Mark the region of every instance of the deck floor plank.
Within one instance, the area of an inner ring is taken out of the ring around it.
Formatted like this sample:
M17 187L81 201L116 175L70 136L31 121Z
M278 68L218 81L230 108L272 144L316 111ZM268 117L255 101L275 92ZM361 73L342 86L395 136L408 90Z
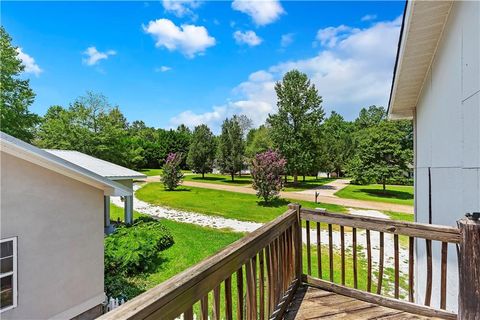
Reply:
M409 320L413 319L418 320L433 319L385 307L344 296L317 288L306 285L299 287L284 317L285 320L307 320L320 319L324 320L337 319L365 320L372 319L395 320L405 319Z

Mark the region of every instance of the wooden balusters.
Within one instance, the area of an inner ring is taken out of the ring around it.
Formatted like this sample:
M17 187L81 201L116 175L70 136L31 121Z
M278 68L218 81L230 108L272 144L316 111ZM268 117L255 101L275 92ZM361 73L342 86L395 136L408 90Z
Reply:
M243 270L241 266L237 271L236 274L237 297L237 318L238 320L242 320L244 318L243 311L244 306L243 291Z
M426 306L430 306L431 301L432 285L432 244L431 240L427 239L426 240L426 244L427 264L427 277L426 282L425 299L425 303L424 303Z
M409 302L414 302L414 237L409 237L409 267L408 265L409 271Z
M378 279L377 290L377 294L381 294L383 277L383 273L384 255L384 233L382 232L379 233L380 238L379 243L380 241L379 260L379 266Z
M448 243L446 242L442 242L441 257L441 289L440 304L440 308L444 310L446 309L446 297L447 275L447 263L448 247Z
M267 276L268 284L267 289L268 293L268 297L267 301L268 305L268 316L269 318L272 313L274 308L274 288L273 283L274 279L273 275L272 258L270 248L271 248L271 244L269 244L265 249L266 260L267 268Z
M370 230L367 229L366 232L367 253L367 291L371 293L372 285L372 254L371 245Z
M330 224L328 224L328 228L329 246L329 265L330 281L332 282L334 281L333 276L334 275L333 268L333 248L332 229L332 225Z
M265 277L264 272L264 254L262 249L259 254L259 267L260 271L259 276L260 276L259 283L259 310L260 314L259 318L260 320L264 320L265 316L265 285L264 281Z
M357 262L357 237L356 228L353 228L352 231L352 246L353 266L353 270L354 288L357 289L358 287L358 281Z
M306 237L307 255L307 274L310 275L311 275L311 257L310 238L310 221L307 220L306 223Z
M201 302L201 316L202 320L209 320L208 313L208 294L202 298L200 304Z
M399 236L396 234L394 234L394 295L397 300L399 297Z
M220 308L220 286L218 286L214 288L213 293L213 316L214 320L219 320L221 319Z
M231 320L233 316L232 309L232 298L231 281L231 277L228 277L225 281L224 287L225 291L225 317L227 320Z
M318 276L321 280L323 278L322 271L322 264L321 245L321 231L320 224L321 223L317 222L316 227L317 227L316 231L317 241L317 260Z
M344 226L340 226L340 231L341 249L341 281L342 285L345 285L345 241Z
M191 306L184 312L183 316L184 315L183 319L186 320L193 320L193 306Z
M246 280L247 288L246 311L246 315L248 320L253 320L257 318L257 313L256 282L256 271L254 259L252 258L246 265Z

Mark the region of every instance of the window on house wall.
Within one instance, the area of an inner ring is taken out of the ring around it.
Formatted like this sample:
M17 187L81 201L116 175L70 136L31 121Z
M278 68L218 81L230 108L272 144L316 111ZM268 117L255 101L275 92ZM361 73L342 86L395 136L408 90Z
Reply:
M16 307L17 301L17 237L0 240L0 279L1 285L0 308L0 312L2 312Z

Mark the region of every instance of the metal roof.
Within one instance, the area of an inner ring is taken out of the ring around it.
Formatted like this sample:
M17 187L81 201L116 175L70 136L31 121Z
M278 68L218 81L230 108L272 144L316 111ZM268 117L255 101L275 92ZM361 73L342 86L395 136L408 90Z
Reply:
M77 151L67 150L61 150L45 149L45 151L70 162L111 180L141 179L146 179L146 175L110 162L96 158L86 154Z
M414 109L416 108L427 74L431 66L434 57L452 6L453 1L408 1L405 10L393 78L388 111L389 118L412 118Z
M0 141L1 151L16 157L35 164L63 175L94 187L103 190L105 195L118 196L125 196L132 195L132 190L118 183L80 166L46 151L13 137L3 132L0 132Z

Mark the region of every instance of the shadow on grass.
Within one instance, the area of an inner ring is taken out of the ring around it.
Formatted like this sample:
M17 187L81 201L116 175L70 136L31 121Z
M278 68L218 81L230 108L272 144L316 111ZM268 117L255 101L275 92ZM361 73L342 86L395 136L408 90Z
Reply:
M394 190L388 190L388 189L384 191L382 190L368 189L360 189L357 191L365 193L371 196L382 198L396 199L407 200L411 200L414 198L413 194L407 192Z
M279 207L286 206L291 202L285 199L278 198L269 202L262 201L258 201L257 203L259 206L266 207Z
M214 181L215 182L222 182L230 184L249 184L252 182L242 177L235 177L235 181L231 181L231 179L229 179L222 177L206 177L202 178L201 176L199 177L191 177L190 179L191 181L202 182L206 182L206 183Z

